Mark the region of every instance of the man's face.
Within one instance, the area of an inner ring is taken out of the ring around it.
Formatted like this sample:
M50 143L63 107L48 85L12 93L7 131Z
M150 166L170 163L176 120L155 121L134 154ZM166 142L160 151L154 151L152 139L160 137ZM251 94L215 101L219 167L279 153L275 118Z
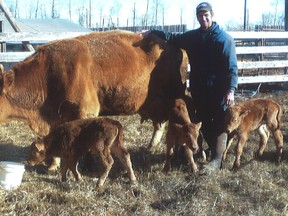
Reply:
M205 31L209 30L212 25L213 12L209 11L200 11L197 15L197 19L202 29Z

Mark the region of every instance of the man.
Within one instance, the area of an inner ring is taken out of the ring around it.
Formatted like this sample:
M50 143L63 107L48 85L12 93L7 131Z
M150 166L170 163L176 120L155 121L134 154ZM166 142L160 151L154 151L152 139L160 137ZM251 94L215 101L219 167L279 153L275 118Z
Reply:
M212 21L214 14L212 7L208 2L201 2L196 8L197 19L200 25L198 29L188 31L182 34L163 33L162 31L153 30L149 31L164 39L169 43L185 50L187 53L191 67L189 79L191 95L195 104L197 112L202 122L202 132L205 139L211 150L211 155L212 161L206 166L205 170L212 173L222 167L222 154L226 147L227 138L227 134L224 130L224 113L228 106L234 103L234 92L238 86L238 70L234 39L220 28L216 22Z

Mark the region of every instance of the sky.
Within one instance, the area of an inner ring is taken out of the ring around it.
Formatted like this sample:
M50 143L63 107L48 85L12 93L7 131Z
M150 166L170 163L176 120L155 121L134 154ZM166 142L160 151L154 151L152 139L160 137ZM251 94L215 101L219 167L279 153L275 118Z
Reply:
M132 25L133 17L133 9L135 4L137 21L139 24L146 13L147 0L92 0L92 25L95 26L100 24L100 11L108 24L108 20L116 23L118 19L119 26L123 26ZM159 2L158 13L158 24L162 25L162 15L164 10L164 20L165 25L180 24L181 20L180 18L182 13L182 23L187 25L188 29L196 28L198 25L196 18L195 11L196 6L203 1L195 0L149 0L149 6L150 21L155 13L155 2ZM212 5L215 15L214 20L224 27L228 25L243 25L244 19L244 4L245 0L211 0L208 2ZM277 11L277 16L284 15L284 0L246 0L247 4L247 14L249 17L249 24L261 24L262 16L263 13L268 13L275 14ZM38 0L18 0L19 14L20 18L28 18L29 11L35 10L36 3ZM72 21L78 23L78 15L80 10L86 10L89 6L89 0L72 0ZM68 10L69 0L54 0L56 9L59 13L61 18L69 19L69 14ZM39 0L40 3L45 6L46 13L51 14L52 0ZM7 6L14 5L17 0L4 0Z

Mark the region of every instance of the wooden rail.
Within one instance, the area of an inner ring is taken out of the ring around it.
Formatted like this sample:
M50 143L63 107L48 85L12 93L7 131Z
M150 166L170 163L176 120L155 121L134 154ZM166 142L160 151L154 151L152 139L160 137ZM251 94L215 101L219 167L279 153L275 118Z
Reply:
M237 44L236 51L238 58L238 70L266 69L270 69L274 68L276 69L283 68L284 74L278 75L268 75L246 76L239 76L239 84L256 83L281 82L288 82L288 75L286 73L288 66L288 32L228 32L234 39ZM253 61L242 61L240 57L245 55L258 55L259 60ZM264 59L262 55L274 55L274 59ZM277 59L277 55L279 56Z
M288 32L227 32L235 39L236 45L237 43L236 52L238 57L238 66L239 70L243 70L267 68L288 68ZM52 33L32 33L19 32L15 33L0 33L0 42L1 48L4 44L14 42L37 43L37 42L46 43L53 40L75 37L81 35L90 33L86 32ZM239 76L239 84L250 83L279 82L284 82L288 81L288 74L282 74L280 75L269 75L265 76L261 75L253 76ZM0 63L9 63L13 62L15 63L21 61L33 53L34 52L27 52L0 52ZM241 60L240 56L247 55L256 55L260 56L264 54L275 54L276 56L273 60L269 60L263 59L250 61ZM284 55L284 59L276 59L279 54ZM274 43L277 45L266 45L266 43Z

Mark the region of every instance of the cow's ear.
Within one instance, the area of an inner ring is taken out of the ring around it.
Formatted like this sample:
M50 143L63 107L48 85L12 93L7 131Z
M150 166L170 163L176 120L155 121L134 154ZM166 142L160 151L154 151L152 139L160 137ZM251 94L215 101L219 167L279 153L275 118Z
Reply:
M3 84L5 89L8 88L14 83L15 75L14 71L10 70L8 71L4 74L3 75Z
M3 64L0 64L0 71L1 75L2 75L4 71L4 68Z
M0 64L0 91L2 94L3 90L3 76L4 68L2 64Z

